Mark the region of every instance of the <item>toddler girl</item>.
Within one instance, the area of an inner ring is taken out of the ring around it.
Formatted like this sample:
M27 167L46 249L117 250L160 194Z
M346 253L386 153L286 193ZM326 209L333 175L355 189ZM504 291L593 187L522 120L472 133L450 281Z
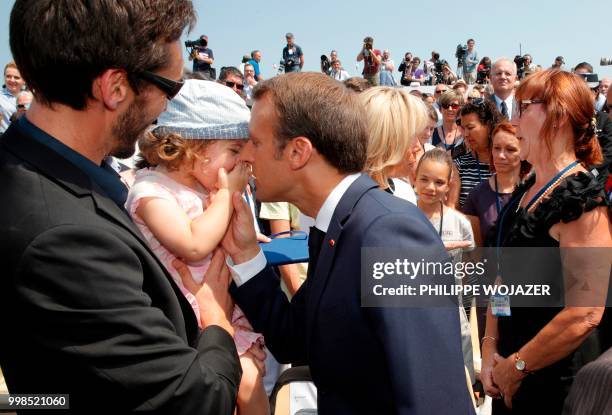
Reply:
M200 283L208 267L212 254L223 238L229 225L233 210L231 201L233 192L246 190L249 168L239 161L239 154L248 137L249 111L242 99L227 87L209 81L187 80L180 92L168 105L166 112L161 114L156 127L144 136L139 143L142 158L126 203L126 208L152 248L190 303L201 326L199 307L195 297L184 285L179 274L172 265L173 260L178 258L189 266L193 278ZM263 344L263 336L254 332L241 310L236 305L231 319L235 330L234 338L243 370L243 375L238 394L238 407L240 414L258 414L269 412L268 403L261 376L250 354L245 353L251 346Z

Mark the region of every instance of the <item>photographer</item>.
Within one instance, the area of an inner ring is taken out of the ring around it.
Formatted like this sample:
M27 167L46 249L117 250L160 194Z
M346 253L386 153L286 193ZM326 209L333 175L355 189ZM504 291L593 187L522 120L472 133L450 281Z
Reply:
M532 56L529 54L525 54L522 58L522 65L520 69L519 70L518 75L521 80L527 76L535 72L535 65L533 65L532 60Z
M477 72L476 83L482 85L490 83L491 59L485 55L480 62L477 68Z
M404 59L400 64L398 68L398 71L403 74L401 75L400 84L404 86L407 86L411 83L407 81L407 76L409 72L411 69L411 65L413 57L411 52L406 52L405 55Z
M467 50L464 49L465 53L463 56L462 64L463 74L463 78L470 86L476 82L476 76L477 66L479 62L477 53L474 47L475 43L474 39L469 39L467 42Z
M284 73L296 72L300 72L303 67L304 63L304 56L301 47L294 43L294 35L291 33L287 33L286 36L287 45L283 48L282 55L284 66Z
M331 69L329 76L336 80L340 81L344 81L350 78L350 75L344 70L343 69L341 65L341 60L337 59L332 62Z
M401 80L401 85L406 86L410 86L414 82L420 83L418 85L423 85L425 81L425 74L423 70L419 68L421 62L419 56L411 59L410 63L406 67L403 72ZM404 63L401 64L404 65Z
M362 73L363 77L373 86L379 86L379 78L378 74L382 59L382 55L379 49L373 49L373 44L374 40L371 36L367 36L364 40L362 49L358 55L356 60L359 62L364 60L364 67Z
M330 75L332 70L333 62L338 59L337 52L336 50L332 50L329 57L325 55L321 55L321 72L327 75Z
M192 42L187 41L185 45L192 48L189 58L193 60L193 72L200 72L214 80L216 79L216 72L212 65L214 62L214 58L213 51L208 46L208 37L205 35L201 35L198 41Z
M435 71L436 65L440 57L439 53L435 51L431 51L431 57L428 61L427 58L424 62L424 66L423 68L425 76L425 85L437 85L437 79ZM440 70L441 72L441 67Z
M455 83L459 77L455 74L452 70L449 64L445 60L441 60L436 63L434 70L436 74L438 84L442 83L446 85L451 85ZM440 71L440 66L441 68L441 74Z

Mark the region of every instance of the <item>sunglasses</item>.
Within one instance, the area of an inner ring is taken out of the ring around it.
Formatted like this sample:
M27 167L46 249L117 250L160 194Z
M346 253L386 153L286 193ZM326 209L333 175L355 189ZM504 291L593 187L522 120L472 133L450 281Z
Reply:
M435 94L441 94L447 91L447 89L443 89L445 90L435 90Z
M151 83L164 92L168 100L172 100L179 92L184 85L184 81L175 81L159 75L149 71L142 71L137 75L141 78Z
M524 99L526 100L521 100L519 104L519 117L521 117L523 112L532 104L541 104L545 102L543 100L535 99L534 100L528 99Z
M460 107L460 105L458 104L449 104L447 105L442 105L442 108L445 109L449 109L449 108L455 111L459 109Z
M225 85L231 88L232 88L236 87L238 90L242 90L244 89L244 85L239 83L229 81L225 81Z
M17 109L23 109L28 110L30 106L30 104L18 104L17 107Z

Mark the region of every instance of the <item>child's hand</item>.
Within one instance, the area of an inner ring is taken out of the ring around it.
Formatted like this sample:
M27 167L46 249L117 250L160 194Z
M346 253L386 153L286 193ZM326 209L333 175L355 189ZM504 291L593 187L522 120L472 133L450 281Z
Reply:
M217 184L216 186L218 190L224 189L228 189L229 183L228 175L225 169L221 167L218 171L218 175Z
M232 171L227 174L227 178L228 188L231 192L243 192L247 184L250 173L250 170L247 164L242 162L238 162L232 170Z

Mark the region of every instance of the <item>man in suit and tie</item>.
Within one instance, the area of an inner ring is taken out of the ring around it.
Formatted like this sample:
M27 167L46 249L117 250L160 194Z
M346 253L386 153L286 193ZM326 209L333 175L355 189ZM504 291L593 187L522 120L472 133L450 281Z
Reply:
M123 209L127 192L118 175L103 159L107 156L126 157L133 154L136 140L166 107L167 101L180 90L183 64L180 36L186 26L194 26L195 16L191 0L117 0L110 2L39 0L16 0L11 14L10 35L11 51L35 97L30 110L7 130L0 143L0 184L3 210L0 219L0 247L2 251L0 286L0 321L4 335L0 347L0 364L11 394L68 394L70 411L77 413L124 413L135 411L164 414L233 414L241 371L228 316L233 305L220 303L208 295L208 287L219 283L226 291L230 275L220 254L213 259L204 288L197 293L204 329L200 333L193 309Z
M400 248L407 253L424 247L435 257L445 256L442 244L435 230L415 206L383 191L363 171L367 145L366 116L358 95L321 73L291 73L260 83L255 90L249 141L242 153L243 160L252 164L258 198L264 201L288 201L316 220L309 239L310 256L308 277L290 302L280 288L278 280L258 246L248 210L239 195L234 195L235 214L223 243L234 280L231 290L232 297L243 310L256 330L262 332L272 353L281 362L309 365L318 393L318 412L323 415L362 414L473 414L473 408L467 391L461 347L456 303L449 302L449 307L362 307L361 268L362 247Z
M506 119L511 120L514 112L517 110L514 95L514 90L517 79L517 67L514 61L507 58L501 58L496 61L492 67L490 79L495 94L490 98L495 104L498 110Z

